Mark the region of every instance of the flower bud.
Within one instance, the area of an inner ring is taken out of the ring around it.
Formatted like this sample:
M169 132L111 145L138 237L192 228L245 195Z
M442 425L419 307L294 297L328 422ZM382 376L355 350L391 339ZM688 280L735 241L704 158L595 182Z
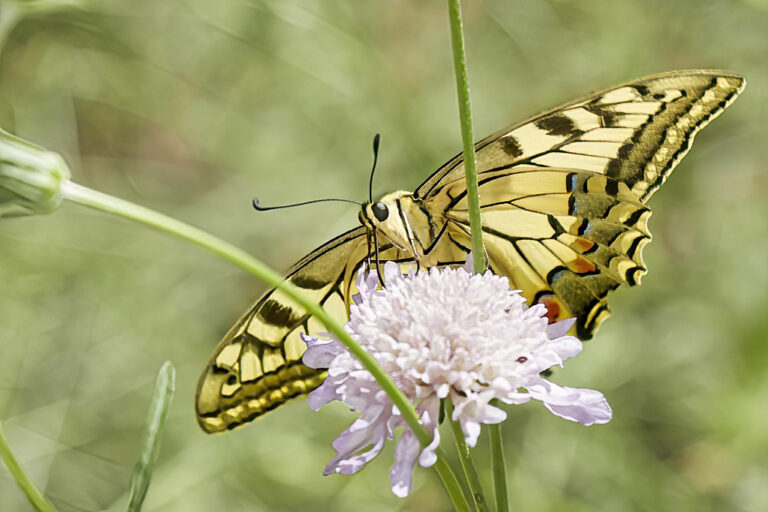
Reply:
M62 202L61 186L70 179L70 170L61 156L17 137L0 129L0 217L5 217L52 213Z

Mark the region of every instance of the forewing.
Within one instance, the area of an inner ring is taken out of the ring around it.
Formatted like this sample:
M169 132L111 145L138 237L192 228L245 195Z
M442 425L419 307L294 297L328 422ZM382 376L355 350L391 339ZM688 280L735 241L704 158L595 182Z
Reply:
M325 327L297 304L278 290L273 289L263 295L224 337L217 347L198 383L196 406L198 422L205 432L213 433L236 428L275 408L293 398L307 394L321 384L326 375L324 371L310 368L301 363L301 357L306 348L300 334L318 335L326 331ZM289 272L286 279L299 287L306 296L318 302L332 317L346 324L350 302L357 291L355 280L358 271L365 263L369 255L366 228L361 226L345 233L321 246L298 262ZM403 252L386 241L379 246L378 256L381 264L390 261L398 262L404 271L414 266L413 255Z
M299 336L301 332L315 334L324 330L319 323L307 315L304 309L278 290L273 289L262 296L225 336L217 347L199 381L196 402L198 422L206 432L217 432L237 427L293 398L307 393L321 384L326 372L305 367L300 360L306 346ZM301 289L305 295L321 304L326 311L342 322L346 322L349 297L353 292L355 273L368 255L365 227L358 227L321 246L296 264L285 278Z
M667 73L639 79L590 95L501 130L476 144L478 170L480 174L509 168L515 165L529 164L541 167L565 168L602 174L625 183L642 202L646 201L665 180L689 149L695 134L731 104L743 88L745 81L741 76L706 70L688 70ZM439 194L442 188L464 179L464 167L462 157L458 155L425 181L416 191L416 197L425 198Z

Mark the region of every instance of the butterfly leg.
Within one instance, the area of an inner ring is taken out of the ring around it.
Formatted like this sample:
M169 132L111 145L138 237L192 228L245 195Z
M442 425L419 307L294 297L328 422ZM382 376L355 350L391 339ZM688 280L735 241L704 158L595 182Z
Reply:
M416 266L416 274L418 274L422 267L422 263L423 251L418 251L416 247L414 234L407 217L403 212L398 200L398 210L400 213L400 217L406 229L405 228L408 244L412 252Z
M377 235L377 231L375 228L373 231L374 250L375 256L375 266L379 281L383 289L386 287L380 266L379 247L378 239Z
M367 251L365 259L366 269L366 274L370 270L372 265L371 260L372 247L371 240L371 232L367 230L366 235Z

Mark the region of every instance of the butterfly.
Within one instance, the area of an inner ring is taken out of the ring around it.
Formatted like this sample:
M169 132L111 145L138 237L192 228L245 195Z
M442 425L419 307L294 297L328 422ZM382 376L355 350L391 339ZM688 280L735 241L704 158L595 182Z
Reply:
M528 302L545 304L550 322L575 317L574 334L587 340L608 316L607 293L621 285L635 286L646 272L641 252L652 237L646 223L652 212L646 203L688 151L696 133L730 105L746 84L741 76L708 70L676 71L635 80L586 96L503 129L475 144L484 241L489 269L508 278L512 289L520 289ZM366 264L380 265L389 261L426 267L464 264L471 245L463 158L458 154L425 180L414 192L398 191L362 205L357 226L315 249L293 266L285 277L337 319L346 320L357 271ZM277 289L266 292L221 340L199 381L196 399L197 420L204 431L212 433L237 428L293 398L310 392L321 384L326 373L303 365L300 358L306 347L299 334L324 332L323 326Z

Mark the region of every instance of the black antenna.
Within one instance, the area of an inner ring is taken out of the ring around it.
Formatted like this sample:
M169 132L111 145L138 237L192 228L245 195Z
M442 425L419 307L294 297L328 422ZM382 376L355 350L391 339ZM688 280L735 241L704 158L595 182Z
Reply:
M319 199L302 202L291 204L267 207L261 206L259 202L258 198L254 198L252 203L254 208L258 211L266 211L287 208L322 202L346 202L361 205L361 203L357 201L347 199L335 198L331 198Z
M374 174L377 162L379 148L380 138L380 134L378 133L374 135L373 144L374 160L370 176L369 185L369 199L372 204L373 202L373 182Z

